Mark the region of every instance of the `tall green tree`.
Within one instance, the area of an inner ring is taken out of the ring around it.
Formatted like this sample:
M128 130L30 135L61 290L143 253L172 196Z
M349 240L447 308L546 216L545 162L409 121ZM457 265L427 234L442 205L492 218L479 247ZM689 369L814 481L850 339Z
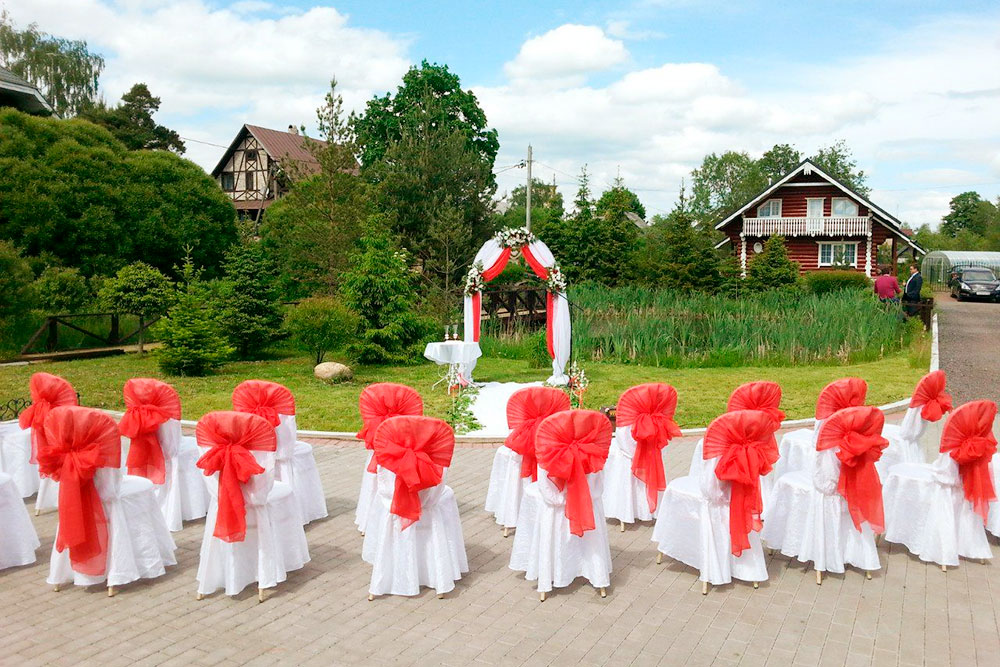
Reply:
M135 262L120 269L114 276L103 281L99 294L99 301L113 313L137 315L139 319L138 350L143 353L145 333L144 329L145 321L151 317L164 314L172 303L173 293L172 285L168 278L155 268L142 262Z
M719 155L712 153L705 157L701 165L692 172L692 188L691 211L702 227L709 227L756 195L768 185L768 177L757 160L744 152L728 151Z
M696 228L694 219L684 207L682 202L665 217L657 216L652 226L646 231L643 250L638 259L638 276L640 281L652 286L682 291L711 290L719 286L719 259L707 234Z
M354 123L361 149L360 156L363 167L368 168L382 161L393 144L401 141L408 130L412 133L430 124L449 132L455 130L460 131L464 137L467 150L492 169L499 147L497 131L488 127L486 117L472 90L463 90L458 76L450 71L447 65L430 64L425 59L419 67L410 67L394 95L389 94L369 100L363 115L356 118Z
M5 10L0 15L0 65L38 87L57 115L71 116L92 105L97 97L99 77L104 67L104 60L100 55L90 52L86 41L65 39L39 31L37 24L32 23L23 29L19 29Z
M32 288L33 273L28 262L14 245L6 241L0 240L0 293L3 297L0 301L0 328L10 319L23 314L34 305L34 296Z
M340 288L345 305L360 316L357 339L349 345L348 351L362 363L381 364L391 363L410 364L421 358L421 343L435 325L416 314L417 295L412 274L408 269L407 256L394 243L386 221L380 216L373 216L366 223L350 268Z
M845 140L839 140L833 144L819 149L811 159L815 164L862 196L867 197L870 190L867 184L867 176L863 170L858 169L857 162Z
M277 271L275 265L259 243L250 243L233 246L227 254L222 294L222 320L224 333L242 360L258 356L278 335L282 321L277 284Z
M788 257L784 236L772 236L766 241L762 252L755 255L748 261L746 278L744 282L747 289L751 291L759 292L788 287L795 285L799 275L799 265Z
M177 132L157 123L152 116L158 111L161 103L160 98L152 95L145 83L138 83L122 96L121 101L117 106L109 107L102 102L82 111L79 116L106 128L130 150L168 150L182 155L186 149L184 144Z
M777 144L765 152L757 162L760 169L769 182L778 180L798 166L803 160L802 154L795 148L788 144Z
M949 213L943 217L940 229L942 233L953 238L958 237L961 232L967 232L975 237L985 237L992 228L1000 227L1000 210L992 203L982 199L978 193L969 191L959 194L952 198L949 207Z
M357 148L353 131L343 111L343 102L334 79L323 105L316 110L321 140L305 139L306 147L319 163L320 171L315 175L290 174L291 186L289 192L269 208L260 229L261 240L268 252L277 262L282 292L288 299L299 299L316 294L336 294L348 264L348 258L359 235L362 221L372 212L370 189L358 173L358 165L355 155Z

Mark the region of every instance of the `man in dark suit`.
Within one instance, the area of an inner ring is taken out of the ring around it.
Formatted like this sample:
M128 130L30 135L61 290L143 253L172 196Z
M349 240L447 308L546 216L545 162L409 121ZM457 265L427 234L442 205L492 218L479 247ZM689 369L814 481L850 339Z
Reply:
M902 299L904 306L904 310L908 316L914 316L917 312L916 304L920 302L920 294L922 287L922 277L919 271L918 264L915 262L909 265L910 275L904 287Z

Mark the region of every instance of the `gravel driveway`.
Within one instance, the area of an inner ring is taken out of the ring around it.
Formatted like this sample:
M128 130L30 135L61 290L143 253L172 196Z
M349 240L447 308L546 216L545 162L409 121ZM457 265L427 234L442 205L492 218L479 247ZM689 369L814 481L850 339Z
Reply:
M989 399L1000 403L1000 318L1000 304L980 302L959 302L945 295L939 295L936 300L939 316L939 342L940 366L948 375L948 386L956 405L978 399Z

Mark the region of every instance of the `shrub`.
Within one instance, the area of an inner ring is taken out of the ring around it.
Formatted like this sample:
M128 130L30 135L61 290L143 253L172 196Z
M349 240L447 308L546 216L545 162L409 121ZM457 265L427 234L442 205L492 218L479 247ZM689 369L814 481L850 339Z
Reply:
M788 258L787 250L784 244L784 236L772 236L765 242L763 251L752 258L748 263L745 284L746 288L752 291L758 292L795 286L799 277L799 265Z
M33 275L28 261L23 258L19 250L12 244L6 241L0 240L0 301L0 322L24 314L33 306L33 294L31 288Z
M358 329L359 319L358 315L338 301L329 297L315 297L304 300L288 311L285 321L285 328L294 340L314 355L316 364L322 363L325 353L339 349L346 345Z
M120 269L113 277L103 281L99 295L100 302L113 313L138 315L140 322L140 330L138 336L139 353L143 351L144 332L142 328L146 318L166 312L173 297L171 282L157 269L142 262L135 262Z
M363 364L413 363L422 358L421 342L433 335L436 323L416 314L414 307L417 297L405 255L396 249L381 219L373 216L366 224L364 233L358 243L359 249L352 257L350 271L345 275L341 289L345 304L360 316L357 340L347 350Z
M255 357L277 337L282 320L278 297L276 268L259 243L252 242L235 246L227 253L225 264L225 278L222 291L223 330L229 342L236 350L239 357L245 359Z
M218 321L211 307L210 291L201 280L200 271L196 271L189 256L181 271L182 283L177 292L175 303L155 327L156 333L164 345L158 356L158 363L162 371L173 375L201 376L219 367L234 352L221 334Z
M805 274L805 281L807 288L811 293L820 295L843 290L853 290L866 291L872 289L872 282L865 274L851 270L833 270L829 271L810 271Z
M50 314L79 312L87 307L93 299L93 294L86 278L80 273L79 269L71 268L50 266L45 269L35 281L34 285L39 307Z

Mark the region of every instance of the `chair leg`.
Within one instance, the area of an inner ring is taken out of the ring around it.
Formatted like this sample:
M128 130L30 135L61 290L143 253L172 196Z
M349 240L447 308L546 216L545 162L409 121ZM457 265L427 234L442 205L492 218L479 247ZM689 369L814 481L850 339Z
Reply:
M107 592L108 597L113 597L116 595L116 591L114 587L115 586L108 586L107 591Z
M816 577L816 581L817 585L821 585L822 583L822 571L816 570L815 571Z
M200 592L196 594L196 600L199 601L203 600L204 599L204 595Z
M264 602L265 598L265 589L262 588L258 588L258 602L260 603Z
M36 517L40 515L41 510L40 509L36 507L34 513Z
M607 596L606 588L601 586L600 590L600 594L601 598L606 598Z
M702 581L702 595L707 595L709 585L707 581Z
M658 564L662 564L663 553L658 551L657 554L656 559L656 563Z
M375 599L374 595L370 593L367 598L369 602L374 600Z
M365 532L364 531L360 531L361 538L365 536Z
M620 532L625 532L625 522L622 520L620 520Z
M872 578L872 574L870 571L866 571L866 578L867 580L871 580Z
M942 572L947 572L947 566L944 564L942 564L941 567Z
M509 530L507 526L504 526L503 529L502 534L504 538L507 538L509 534Z
M544 592L540 592L539 595L539 600L540 602L544 602L546 599L546 593Z
M759 582L755 582L757 581L753 582L753 587L754 589L758 589L759 587Z
M60 592L61 588L61 585L59 584L55 584L53 587L53 591L57 593Z

